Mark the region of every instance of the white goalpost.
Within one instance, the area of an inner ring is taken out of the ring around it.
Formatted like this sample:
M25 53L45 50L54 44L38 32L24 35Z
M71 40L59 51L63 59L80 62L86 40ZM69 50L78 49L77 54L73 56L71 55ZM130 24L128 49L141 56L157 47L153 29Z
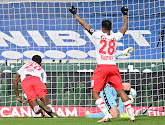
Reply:
M153 116L160 116L164 115L165 96L164 59L164 41L165 19L165 0L131 0L76 0L6 0L4 1L0 1L0 91L0 117L27 117L39 116L34 114L28 106L28 104L22 104L16 101L13 85L13 81L16 75L17 70L34 55L39 54L43 59L42 67L46 70L48 76L47 81L47 88L50 101L58 115L63 117L74 116L85 116L85 111L89 110L91 112L101 112L97 108L91 94L91 81L93 72L96 66L94 41L90 34L78 23L68 9L73 5L77 8L77 13L93 28L97 30L101 30L101 21L106 19L111 20L113 28L113 32L116 32L122 28L123 24L121 9L122 6L127 6L129 10L128 16L129 26L128 30L124 36L119 42L117 49L117 51L121 51L129 47L133 47L134 50L130 57L121 56L117 60L117 66L119 67L123 82L129 82L134 89L136 90L137 94L132 105L136 115L141 114L142 109L147 109L149 105L150 107L146 115ZM23 93L19 83L19 91L21 96L24 100Z

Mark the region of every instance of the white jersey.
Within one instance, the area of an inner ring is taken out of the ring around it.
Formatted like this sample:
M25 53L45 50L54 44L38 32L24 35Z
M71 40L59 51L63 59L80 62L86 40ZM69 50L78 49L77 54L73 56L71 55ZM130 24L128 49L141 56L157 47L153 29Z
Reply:
M47 79L47 76L43 68L37 63L33 61L30 61L28 62L21 67L17 72L18 73L21 75L21 81L23 81L26 77L26 75L30 75L34 76L39 77L42 82L45 83L46 83Z
M93 32L92 36L93 36L95 40L94 39L95 44L96 54L96 59L98 64L105 64L116 65L116 60L115 53L118 42L123 36L124 35L120 32L114 33L110 33L112 34L108 35L105 33L98 31L94 31L96 32Z

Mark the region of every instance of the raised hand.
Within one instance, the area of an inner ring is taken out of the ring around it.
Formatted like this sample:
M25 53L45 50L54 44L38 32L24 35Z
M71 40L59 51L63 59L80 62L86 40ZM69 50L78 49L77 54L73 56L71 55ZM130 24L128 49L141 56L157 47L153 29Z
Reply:
M69 10L73 15L76 14L76 8L73 6L71 6Z
M128 11L128 8L123 6L121 9L121 12L124 14L122 15L127 15Z

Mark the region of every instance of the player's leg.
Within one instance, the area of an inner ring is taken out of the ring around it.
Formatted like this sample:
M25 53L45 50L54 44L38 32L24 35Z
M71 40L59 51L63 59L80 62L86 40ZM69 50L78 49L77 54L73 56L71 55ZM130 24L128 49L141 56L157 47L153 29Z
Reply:
M110 84L106 85L106 89L105 87L103 92L103 89L100 93L100 97L104 100L106 108L108 109L111 114L113 118L117 118L119 115L119 113L117 107L117 103L116 103L114 95L112 94L112 90L113 88L108 85ZM100 112L101 113L90 113L89 111L85 112L89 114L88 115L86 114L87 116L85 117L90 118L104 118L105 114L104 116L104 113ZM108 106L109 105L111 106Z
M95 102L98 108L104 113L105 117L101 120L97 121L99 122L110 121L112 117L110 113L108 111L105 105L105 103L103 99L99 96L100 92L104 87L106 84L105 82L106 76L102 75L102 72L105 70L100 71L100 67L98 66L97 66L93 74L92 83L92 89L93 87L92 91L92 95Z
M124 105L121 99L122 98L119 98L119 102L118 109L120 114L124 113L123 112Z
M86 113L86 117L89 118L104 118L104 116L105 116L103 112L97 113L91 113L89 111L87 115Z
M119 117L122 118L129 118L129 116L123 111L124 105L120 97L119 99L119 103L118 108L120 115ZM122 84L124 87L124 89L127 95L129 95L131 87L131 84L129 83L122 83Z
M55 112L54 114L52 106L49 102L49 99L47 95L47 91L43 91L45 90L41 91L38 95L38 97L39 97L41 101L39 102L39 106L50 116L54 118L58 118L59 117Z
M120 115L118 116L121 118L129 118L129 114L128 116L123 110L124 106L125 107L121 99L121 98L120 96L119 101L118 110Z
M131 104L127 94L125 93L124 89L120 89L122 90L116 90L120 97L121 97L122 101L125 106L129 116L130 116L130 120L133 121L135 121L134 112L132 106L131 108Z
M46 89L46 85L38 78L39 79L35 79L35 81L34 88L35 92L39 98L40 98L41 102L39 102L39 106L49 115L52 117L56 118L59 116L57 114L52 111L52 107L50 103L49 104L49 99L47 95L47 93L48 93Z
M118 94L121 98L123 102L123 103L125 106L128 113L130 117L131 122L132 121L135 121L134 112L131 106L131 104L127 94L126 94L124 90L124 86L122 85L122 81L121 76L119 70L117 66L113 66L115 67L111 68L113 75L111 75L108 79L110 83L111 81L112 87L114 87Z
M118 93L114 93L113 89L114 91L114 89L112 86L111 88L108 82L106 85L106 88L102 89L104 90L100 92L100 97L104 99L105 105L106 107L109 111L113 118L118 118L119 116L119 112L117 108L117 104L115 100L116 100L116 94Z
M44 109L45 112L52 117L56 118L60 117L55 113L54 114L53 110L52 106L49 102L48 96L46 95L40 98L42 100L39 102L39 106L43 109Z
M97 121L100 122L112 121L111 120L112 116L111 115L108 111L105 105L105 103L103 99L99 96L99 92L96 92L96 91L92 89L92 95L97 106L104 114L105 117L101 120Z
M86 111L85 114L87 118L104 118L105 116L103 112L97 113L91 113L88 111ZM113 106L110 110L110 112L113 118L118 118L119 117L119 113L116 105L114 108ZM87 113L88 113L88 114L87 115Z
M117 108L120 115L119 116L120 118L129 118L129 116L125 112L123 112L124 105L122 101L121 98L119 99L119 104ZM114 87L110 87L111 88L112 95L115 101L117 99L117 93L116 90L114 89ZM125 86L124 86L125 88L124 89L126 89L126 90L129 89L129 87L130 85L129 84L125 84ZM123 85L124 85L122 82ZM107 84L108 85L108 84ZM126 86L126 87L125 86ZM109 100L110 100L110 99ZM113 115L112 116L113 116Z
M43 118L44 116L45 118L45 112L40 108L38 103L37 100L37 99L33 100L30 100L32 101L28 102L31 108L33 109L34 113L38 114L41 113Z
M33 87L34 83L33 82L34 80L33 79L35 78L31 77L27 77L29 78L25 78L21 84L22 89L24 93L24 96L28 102L33 111L37 114L41 113L42 115L43 117L44 115L44 113L39 106L37 100L37 96Z

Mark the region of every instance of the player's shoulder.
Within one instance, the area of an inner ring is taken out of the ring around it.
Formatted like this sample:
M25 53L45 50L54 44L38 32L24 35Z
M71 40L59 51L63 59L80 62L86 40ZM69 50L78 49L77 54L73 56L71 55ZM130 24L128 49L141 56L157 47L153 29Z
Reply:
M105 34L100 30L95 30L95 32L91 35L97 38L99 38L103 35Z
M110 34L112 35L110 36L123 36L123 34L119 31L115 33Z

